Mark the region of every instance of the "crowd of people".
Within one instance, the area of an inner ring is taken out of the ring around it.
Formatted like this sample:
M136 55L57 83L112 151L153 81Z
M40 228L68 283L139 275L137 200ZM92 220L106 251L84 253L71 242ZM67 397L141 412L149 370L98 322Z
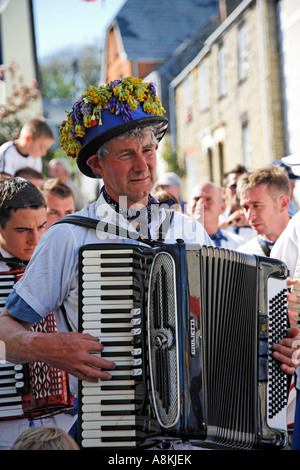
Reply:
M129 238L163 239L166 243L176 239L266 256L274 253L286 230L292 232L296 252L298 247L297 230L288 227L297 227L298 212L291 214L292 190L289 175L291 171L289 167L275 164L267 168L251 171L241 166L234 168L224 176L223 186L219 187L211 181L201 182L192 190L187 202L181 200L180 176L169 172L156 180L156 150L166 131L168 123L152 83L145 84L140 80L132 77L98 88L95 97L91 90L75 104L60 128L60 143L67 156L75 157L80 171L88 177L99 178L102 183L99 198L86 205L71 180L67 160L55 159L48 164L49 176L42 175L40 160L54 141L53 135L44 120L33 120L24 127L18 140L0 147L0 271L7 271L22 266L26 271L16 285L0 315L0 340L4 342L7 360L15 364L33 361L42 361L67 372L70 377L70 386L76 408L78 380L94 381L111 379L115 364L101 357L102 345L98 338L78 332L78 251L81 246L99 242L98 232L79 225L54 223L75 211L78 215L118 225ZM23 428L29 425L26 420L0 421L0 448L22 449L22 442L28 442L40 434ZM282 370L291 375L295 373L294 345L299 333L298 328L290 328L287 336L274 346L274 357L280 361ZM46 316L53 311L60 331L46 335L34 332L28 327ZM60 422L39 420L35 427L50 431L57 426L76 440L76 423L71 427L69 416L63 415ZM286 246L282 243L280 258L289 263ZM107 233L104 242L109 242L117 235Z

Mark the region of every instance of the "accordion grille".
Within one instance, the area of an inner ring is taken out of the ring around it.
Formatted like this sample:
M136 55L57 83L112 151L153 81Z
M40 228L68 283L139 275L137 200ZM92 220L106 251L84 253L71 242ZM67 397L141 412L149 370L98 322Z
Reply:
M162 252L155 256L150 277L149 289L148 318L148 331L150 362L150 372L154 405L158 419L161 425L166 428L175 424L178 418L179 410L178 358L177 341L177 320L176 289L174 269L174 261L169 254Z

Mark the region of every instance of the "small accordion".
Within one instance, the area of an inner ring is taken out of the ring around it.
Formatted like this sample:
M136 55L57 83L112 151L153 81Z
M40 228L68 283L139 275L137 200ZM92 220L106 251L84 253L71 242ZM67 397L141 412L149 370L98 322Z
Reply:
M69 390L69 385L68 376L65 372L55 368L43 362L32 362L24 364L13 364L2 360L0 363L0 420L5 420L21 418L31 419L48 416L64 411L72 407L73 398ZM5 306L6 300L13 287L23 274L23 270L18 271L0 272L0 310ZM57 331L55 318L53 313L51 313L38 323L32 325L32 330L44 333L52 333Z
M287 269L285 264L273 259L253 256L218 248L178 243L145 246L130 244L99 244L82 246L79 256L79 331L99 337L104 348L100 356L117 364L116 369L111 371L112 379L95 383L79 381L78 425L79 443L82 449L115 447L120 448L152 447L162 438L165 442L183 440L200 447L248 449L265 448L284 448L287 444L286 412L289 387L287 377L280 369L280 364L272 356L272 345L286 335L288 324L287 301Z

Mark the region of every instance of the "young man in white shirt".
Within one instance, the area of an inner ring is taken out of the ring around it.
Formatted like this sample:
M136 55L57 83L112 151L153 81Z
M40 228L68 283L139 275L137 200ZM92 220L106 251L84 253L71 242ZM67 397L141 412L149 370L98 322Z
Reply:
M290 219L289 211L290 193L290 183L286 172L282 169L278 167L273 166L269 168L258 169L243 175L239 178L237 189L242 209L249 224L255 231L257 236L253 238L238 248L240 252L265 256L269 256L271 248L282 232L286 227Z

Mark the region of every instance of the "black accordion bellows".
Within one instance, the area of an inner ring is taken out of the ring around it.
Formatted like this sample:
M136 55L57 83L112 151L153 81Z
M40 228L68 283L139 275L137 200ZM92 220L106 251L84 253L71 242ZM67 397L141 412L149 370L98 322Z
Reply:
M82 448L151 446L160 439L167 441L182 439L195 445L222 448L251 448L269 447L282 448L287 444L286 413L288 390L287 379L280 366L272 357L272 344L285 336L288 322L286 294L287 271L284 264L268 258L260 258L222 249L177 243L147 247L130 244L102 244L82 247L80 254L80 275L79 330L99 337L104 346L102 356L114 361L118 364L111 381L95 384L81 382L79 398L79 434Z

